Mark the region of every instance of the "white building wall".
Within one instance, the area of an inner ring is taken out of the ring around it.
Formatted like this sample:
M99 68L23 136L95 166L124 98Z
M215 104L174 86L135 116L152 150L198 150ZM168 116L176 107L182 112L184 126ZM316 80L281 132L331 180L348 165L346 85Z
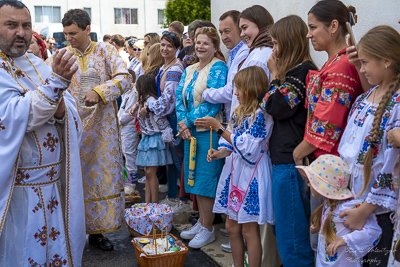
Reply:
M168 0L119 0L117 1L107 0L36 0L21 0L29 9L31 13L33 25L33 29L38 32L45 27L49 25L49 23L35 23L35 6L57 6L61 7L61 20L67 10L75 8L91 8L92 24L96 24L100 26L100 31L102 35L107 34L120 34L124 36L129 36L134 35L141 38L148 32L155 32L163 26L158 24L158 9L165 9L166 1ZM114 8L136 8L138 11L138 24L114 24Z
M358 23L354 26L353 30L358 40L370 29L375 26L384 24L389 25L400 31L400 25L398 21L400 17L400 0L343 0L342 2L347 5L353 5L356 9L358 17ZM270 12L274 19L276 21L288 15L294 14L300 16L307 24L307 13L317 1L315 0L248 0L244 1L240 0L211 0L211 14L212 22L217 26L219 22L219 16L228 10L235 9L239 11L243 11L246 8L256 4L262 5ZM311 50L311 54L316 63L321 67L327 59L327 53L314 51L310 43Z

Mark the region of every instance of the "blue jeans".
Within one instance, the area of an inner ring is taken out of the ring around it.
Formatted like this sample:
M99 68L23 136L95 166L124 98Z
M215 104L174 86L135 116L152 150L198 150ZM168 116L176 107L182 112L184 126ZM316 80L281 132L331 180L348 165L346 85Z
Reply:
M309 221L310 211L309 196L307 193L307 188L303 179L295 167L295 164L281 164L273 166L273 171L272 194L275 219L275 227L278 250L284 267L298 266L301 267L314 266L314 254L310 246L309 229Z
M182 139L178 145L176 142L174 147L170 146L170 149L173 161L173 164L167 166L167 176L168 194L168 198L177 198L177 182L181 175L182 165L183 159L177 153L183 155L184 147L184 143ZM177 133L177 119L175 111L172 113L167 116L173 131L175 137Z

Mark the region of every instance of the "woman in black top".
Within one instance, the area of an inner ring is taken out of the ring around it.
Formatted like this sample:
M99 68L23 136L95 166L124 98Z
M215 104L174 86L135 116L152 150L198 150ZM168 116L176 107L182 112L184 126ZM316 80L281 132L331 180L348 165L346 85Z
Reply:
M291 15L280 20L271 27L270 32L274 46L273 52L268 60L267 64L272 76L269 88L260 105L265 111L273 117L274 123L269 149L273 168L273 178L272 193L275 218L275 225L278 250L284 266L314 266L314 258L309 239L309 226L308 222L310 211L308 197L305 191L304 181L296 168L292 153L295 148L303 139L307 114L305 107L306 88L305 81L308 71L316 69L309 52L309 43L306 37L308 27L299 16Z

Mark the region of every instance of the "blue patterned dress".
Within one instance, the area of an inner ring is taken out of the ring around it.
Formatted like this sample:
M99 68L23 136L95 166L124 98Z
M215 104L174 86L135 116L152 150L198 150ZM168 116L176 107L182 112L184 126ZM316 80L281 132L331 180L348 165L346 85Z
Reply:
M198 71L194 72L193 77L186 77L186 69L182 76L176 92L176 107L177 121L185 120L186 125L191 128L192 134L197 140L197 150L195 174L195 181L194 186L189 186L187 183L189 168L189 149L190 141L185 140L184 145L184 166L185 188L186 193L190 193L210 197L215 197L216 190L218 179L222 169L223 161L221 160L207 162L206 158L210 145L210 135L209 131L200 132L196 131L196 128L193 123L198 118L202 118L208 116L215 117L220 109L220 104L213 104L205 102L194 108L193 91L198 75ZM228 69L224 62L220 61L213 64L208 75L207 84L207 88L220 88L225 86L227 77ZM187 108L185 107L182 94L184 87L185 79L191 79L190 83L187 87L185 93L185 100L187 104ZM217 150L218 144L218 135L213 131L212 142L212 147Z
M261 225L267 223L274 224L274 218L271 187L272 185L272 168L268 150L264 152L267 147L272 131L273 123L272 117L260 109L258 109L255 114L243 120L240 126L234 123L237 119L234 113L232 120L233 127L229 125L228 129L231 133L232 146L222 137L219 142L219 149L226 148L233 151L231 155L227 157L222 171L217 190L213 211L215 213L225 213L232 219L240 223L256 222ZM231 192L231 179L233 179L232 184L246 193L242 204L238 212L236 212L227 206L229 196ZM255 173L254 170L256 165L261 156L262 158L258 164ZM250 183L253 172L254 176ZM234 170L231 171L232 165Z

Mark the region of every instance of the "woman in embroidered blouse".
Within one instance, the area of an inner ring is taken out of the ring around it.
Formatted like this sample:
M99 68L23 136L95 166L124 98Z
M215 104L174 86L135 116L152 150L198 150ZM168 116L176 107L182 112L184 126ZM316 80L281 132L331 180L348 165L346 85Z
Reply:
M274 22L273 18L269 12L263 7L259 5L254 5L242 11L240 15L239 25L241 32L241 36L250 49L249 54L245 60L239 64L238 70L243 69L249 66L258 66L264 69L270 81L271 76L267 66L267 61L272 53L273 44L269 32L269 28Z
M350 229L360 229L365 223L367 217L373 212L377 214L378 222L383 231L382 238L377 247L376 251L371 252L367 255L369 259L377 258L383 266L387 266L388 256L385 252L390 251L393 232L393 224L390 218L390 213L396 210L398 196L395 187L396 181L393 181L393 172L396 159L399 154L399 150L394 148L388 143L387 135L390 130L400 127L400 33L388 26L377 26L366 33L361 39L357 47L359 58L360 71L367 79L369 84L376 85L357 99L352 108L348 120L348 124L344 132L339 148L340 156L350 165L351 187L353 194L366 201L359 208L343 212L342 216L348 216L345 225Z
M317 69L311 59L308 39L306 38L307 26L301 18L295 15L291 15L276 22L270 29L273 45L273 52L268 60L267 65L272 77L268 90L260 104L261 108L274 118L274 124L269 147L272 164L272 188L272 194L276 224L275 227L278 250L284 266L314 266L314 254L309 243L309 195L305 193L303 179L296 168L292 154L294 149L303 139L307 116L307 112L304 106L306 93L305 82L308 71Z
M175 111L176 93L176 89L182 75L183 71L182 65L175 56L180 44L178 35L165 31L162 36L161 40L160 49L161 54L164 59L164 64L161 68L156 78L156 83L158 91L158 98L148 102L148 110L144 107L140 112L140 117L145 117L148 111L160 116L167 116L175 136L177 133L177 119ZM171 147L171 152L174 164L167 167L168 195L166 199L166 204L174 204L175 200L177 197L177 180L181 173L182 160L178 153L183 154L183 142L174 142L174 148Z
M188 67L184 72L179 83L176 93L176 109L179 133L185 141L184 148L184 169L185 191L196 195L200 216L197 224L189 230L181 233L181 237L187 239L192 239L189 244L190 247L199 248L215 240L214 230L212 226L214 215L212 212L218 179L222 169L223 161L219 160L211 162L207 162L207 155L210 145L210 133L194 126L194 122L197 118L201 118L206 116L217 117L221 117L220 110L220 104L211 104L203 101L201 97L203 91L207 88L220 88L225 85L228 71L226 64L222 61L216 58L220 43L220 39L216 29L210 27L206 27L199 30L196 36L195 49L199 62ZM189 168L189 156L191 137L197 138L197 146L195 167L193 171L194 177L194 182L193 186L188 184ZM218 135L214 132L212 136L212 147L217 149L218 143Z
M351 106L355 99L362 91L360 80L356 68L348 62L346 52L347 43L345 37L348 33L345 23L349 21L350 14L349 9L340 1L321 0L311 8L308 14L308 22L309 30L307 35L316 51L326 51L329 59L325 64L320 71L309 71L306 81L307 83L307 96L306 103L308 110L308 117L304 139L294 151L293 154L296 165L303 165L303 159L312 153L317 157L322 154L328 153L338 155L337 149L339 144L339 140L346 125L346 119ZM350 8L355 12L354 6Z

